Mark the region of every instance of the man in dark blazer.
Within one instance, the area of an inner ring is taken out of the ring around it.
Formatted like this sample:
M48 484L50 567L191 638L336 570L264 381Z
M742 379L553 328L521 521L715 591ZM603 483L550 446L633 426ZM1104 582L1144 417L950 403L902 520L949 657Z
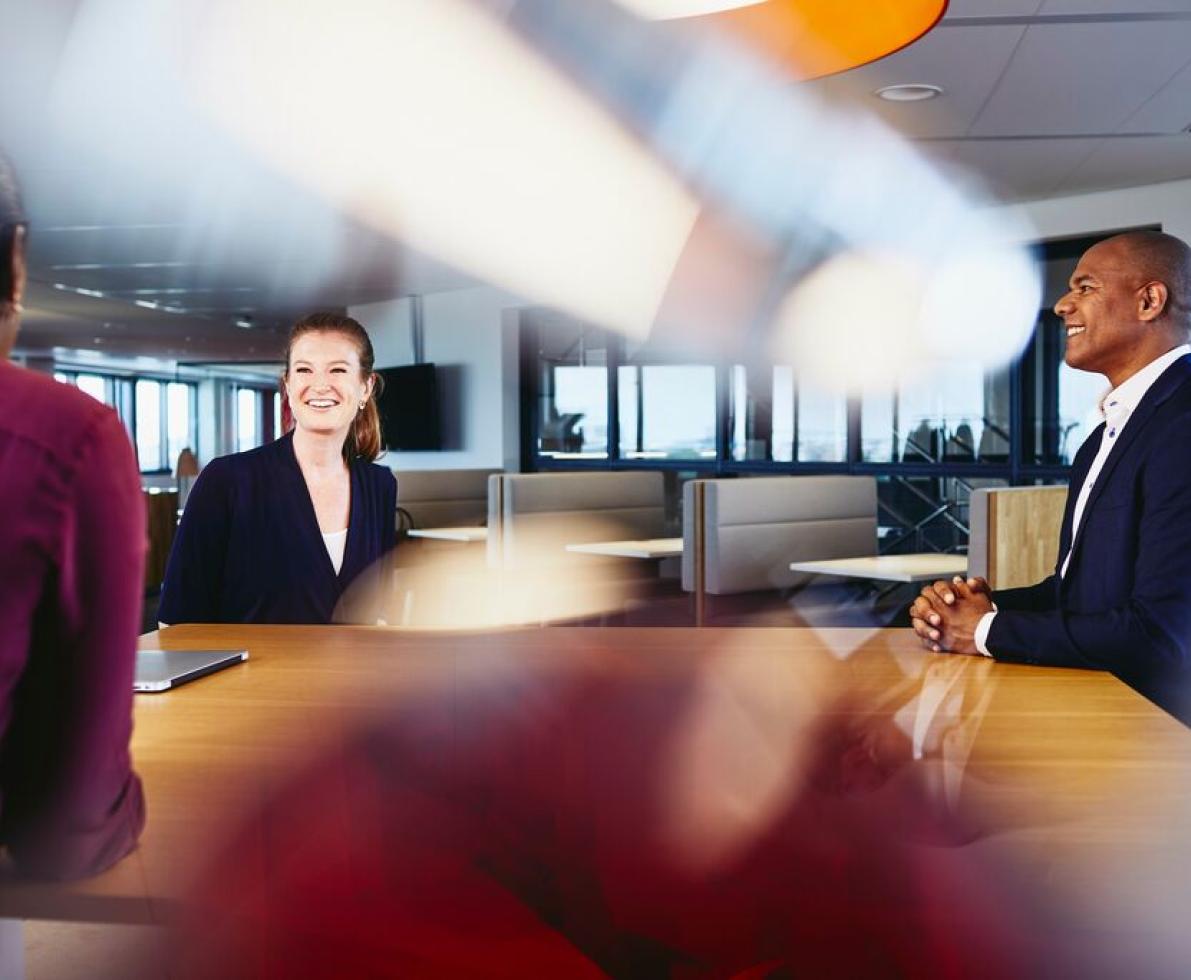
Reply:
M1074 460L1055 573L1033 587L991 592L983 578L938 582L925 588L910 608L912 626L930 650L984 655L1011 662L1108 670L1186 721L1191 717L1191 424L1191 249L1178 238L1156 232L1130 232L1105 240L1083 255L1070 281L1070 291L1054 306L1067 332L1066 362L1073 368L1104 374L1112 387L1100 405L1105 420L1088 438Z

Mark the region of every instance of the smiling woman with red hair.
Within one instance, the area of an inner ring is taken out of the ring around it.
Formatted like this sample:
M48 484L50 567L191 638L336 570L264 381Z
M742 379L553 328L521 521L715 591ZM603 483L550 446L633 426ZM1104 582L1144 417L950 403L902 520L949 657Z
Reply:
M339 313L314 313L299 320L290 331L282 384L292 429L274 443L246 452L216 459L205 468L191 492L168 563L158 615L163 623L203 622L320 623L346 618L335 610L347 586L395 545L396 483L390 470L372 463L381 452L381 434L375 399L377 383L371 341L360 322ZM359 610L352 617L374 622L375 610Z

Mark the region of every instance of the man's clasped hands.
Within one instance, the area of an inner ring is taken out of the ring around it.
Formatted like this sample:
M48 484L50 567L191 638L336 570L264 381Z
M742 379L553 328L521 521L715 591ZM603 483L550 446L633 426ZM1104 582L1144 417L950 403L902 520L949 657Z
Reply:
M983 616L995 611L988 582L982 577L963 578L957 575L951 582L940 580L923 588L920 594L910 606L911 625L927 649L938 652L981 654L975 643L975 632Z

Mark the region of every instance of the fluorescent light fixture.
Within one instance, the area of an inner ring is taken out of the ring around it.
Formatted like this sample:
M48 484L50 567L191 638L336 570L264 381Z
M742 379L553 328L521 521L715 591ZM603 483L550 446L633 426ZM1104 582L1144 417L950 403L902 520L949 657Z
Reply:
M102 291L79 287L76 287L61 283L53 283L52 288L61 291L70 292L79 295L94 298L105 298L106 294Z
M759 4L766 0L614 0L621 6L646 19L657 20L676 19L710 14Z
M699 210L697 199L627 129L482 9L460 0L394 3L389 0L347 0L334 4L309 0L224 0L202 8L207 16L193 57L192 94L214 117L278 170L317 190L335 204L415 248L511 292L638 337L648 333Z
M877 90L874 94L885 101L896 102L916 102L930 100L943 94L943 89L936 85L921 83L910 83L885 86Z

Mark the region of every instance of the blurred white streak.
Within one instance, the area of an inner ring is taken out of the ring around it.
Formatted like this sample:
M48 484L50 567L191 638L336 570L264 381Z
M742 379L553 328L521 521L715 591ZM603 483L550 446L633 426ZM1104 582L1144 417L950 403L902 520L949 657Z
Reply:
M422 630L471 631L596 619L625 612L626 603L651 591L657 585L656 568L652 563L567 552L569 543L624 540L635 534L633 523L597 515L548 513L523 515L515 535L505 527L498 544L490 540L487 548L469 544L412 539L401 542L394 553L358 579L345 596L338 621L363 622L355 610L382 610L381 617L388 626Z
M801 356L800 370L826 387L892 386L918 372L924 359L979 361L992 369L1018 353L1033 327L1041 294L1038 276L1021 244L1033 236L1029 228L1008 223L975 188L944 174L904 139L862 109L829 104L742 45L731 43L697 18L683 31L665 33L638 23L615 5L596 2L561 6L550 0L510 0L504 14L506 22L624 119L693 187L707 209L678 268L656 326L655 342L672 345L685 337L709 353L765 360ZM800 279L829 262L801 296Z
M653 321L667 282L697 215L698 203L622 126L482 11L457 0L351 0L335 3L319 0L228 0L202 5L206 13L190 62L190 83L201 104L270 163L369 223L494 284L631 334L644 334Z
M766 0L614 0L618 4L643 18L661 20L696 16L755 5Z

